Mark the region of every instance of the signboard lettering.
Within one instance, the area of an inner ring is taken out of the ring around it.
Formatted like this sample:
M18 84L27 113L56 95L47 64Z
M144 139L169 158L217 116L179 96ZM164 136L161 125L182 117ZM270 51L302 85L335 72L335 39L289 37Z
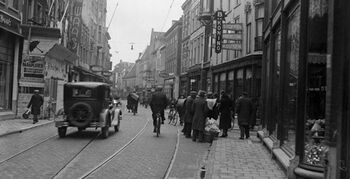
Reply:
M81 37L81 25L82 21L81 17L82 9L82 0L75 0L73 4L73 10L72 17L73 15L72 24L70 30L69 36L70 40L68 48L72 51L72 52L77 53L78 42L80 41Z
M223 29L223 22L225 19L225 15L224 11L220 10L219 10L215 12L216 25L216 29L215 52L217 53L221 53L222 49L222 45Z
M240 43L223 43L222 45L222 49L231 50L241 50L242 48L242 44Z
M103 70L101 66L96 65L92 65L91 67L90 65L90 70L94 72L102 72Z
M230 34L223 34L223 37L222 38L226 40L242 40L242 34L228 33Z
M240 23L227 23L223 24L223 29L226 30L238 31L242 31L242 24Z
M15 33L19 34L19 31L20 21L6 14L0 10L0 26L4 27L6 29Z

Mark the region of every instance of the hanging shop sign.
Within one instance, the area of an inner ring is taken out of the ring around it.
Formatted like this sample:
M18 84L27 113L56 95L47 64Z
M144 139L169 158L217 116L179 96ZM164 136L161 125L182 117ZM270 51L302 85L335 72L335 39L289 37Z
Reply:
M102 75L106 77L110 77L112 74L112 72L108 71L104 71L103 70Z
M240 43L223 43L222 45L222 49L231 50L241 50L242 48L242 44Z
M221 53L222 49L223 26L223 22L225 19L225 12L221 10L217 10L215 14L214 17L216 21L216 27L215 50L216 53Z
M90 70L94 72L102 72L103 70L103 68L101 66L97 65L92 65L91 67L90 65Z
M22 75L22 79L21 80L29 82L42 82L42 81L44 77L44 57L36 56L28 56L28 57L23 59L22 67L23 67Z
M223 30L240 31L242 31L242 23L224 23L223 26Z
M77 53L77 51L78 45L81 39L81 34L82 16L82 9L83 1L81 0L75 0L73 3L73 7L72 18L71 27L69 31L69 37L70 41L68 43L68 47L72 52Z
M224 35L223 33L222 39L227 40L242 40L242 34L230 33L225 33Z
M20 20L17 19L8 15L2 11L0 9L0 27L1 27L11 32L16 34L20 34Z

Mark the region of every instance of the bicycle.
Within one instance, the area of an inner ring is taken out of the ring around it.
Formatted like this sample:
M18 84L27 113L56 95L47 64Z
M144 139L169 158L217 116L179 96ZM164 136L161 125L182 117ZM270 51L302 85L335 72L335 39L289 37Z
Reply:
M160 132L161 121L162 119L161 114L158 112L156 115L156 127L155 125L156 129L156 134L158 138L160 134Z
M176 125L178 121L177 111L176 110L172 108L173 109L170 109L168 117L169 119L169 124L171 124L175 126L176 126Z

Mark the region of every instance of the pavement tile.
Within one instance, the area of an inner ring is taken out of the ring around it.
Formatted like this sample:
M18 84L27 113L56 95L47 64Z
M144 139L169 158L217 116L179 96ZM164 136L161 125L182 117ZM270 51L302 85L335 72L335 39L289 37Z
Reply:
M235 129L228 132L228 138L219 138L218 140L214 140L209 156L206 166L207 170L205 178L218 178L222 179L227 178L233 179L236 178L243 179L247 178L251 179L254 178L265 179L285 178L285 173L280 167L274 159L272 159L270 154L263 145L257 137L255 132L251 132L251 138L247 140L238 140L239 130Z

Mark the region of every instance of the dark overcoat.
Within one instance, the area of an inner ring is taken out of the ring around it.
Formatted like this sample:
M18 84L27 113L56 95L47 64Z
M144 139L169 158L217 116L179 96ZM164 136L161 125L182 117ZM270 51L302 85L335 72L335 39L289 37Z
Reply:
M188 96L184 104L185 109L184 120L187 123L192 123L193 114L192 107L194 100L191 96Z
M27 108L30 108L31 106L31 114L36 115L40 115L40 107L42 106L43 102L43 97L38 94L34 94L31 98L29 104L28 103Z
M195 130L204 131L205 125L208 109L207 102L205 98L203 97L197 97L194 101L192 107L193 112L192 129Z
M231 112L232 110L232 100L227 96L223 96L220 102L220 104L221 104L219 109L220 115L220 119L219 128L222 129L226 129L224 130L231 128L232 116Z
M217 120L218 119L219 111L218 107L219 107L217 100L218 99L207 99L208 105L208 111L207 116L208 118Z
M155 92L152 96L150 103L150 106L153 113L155 113L159 112L164 111L164 110L167 106L168 104L168 100L166 96L163 92Z
M241 97L237 100L236 105L236 111L238 120L238 124L241 125L250 125L251 120L253 112L253 104L250 98L246 97Z

